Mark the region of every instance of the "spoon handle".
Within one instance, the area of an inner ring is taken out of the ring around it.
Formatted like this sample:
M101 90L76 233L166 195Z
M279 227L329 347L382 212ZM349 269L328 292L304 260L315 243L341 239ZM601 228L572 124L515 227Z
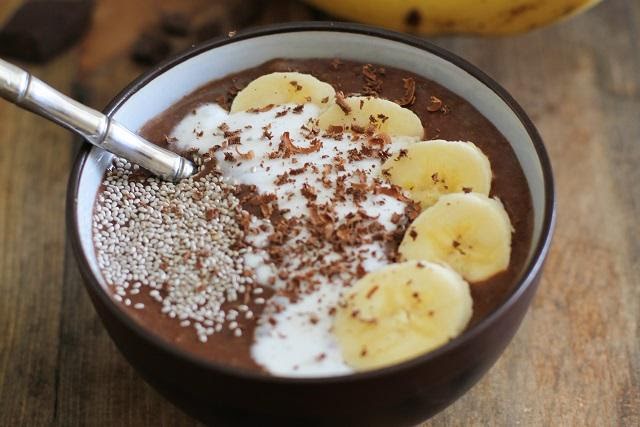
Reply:
M122 125L109 117L66 96L30 74L21 68L0 59L0 96L25 109L48 119L78 134L92 144L133 162L161 177L171 180L178 180L192 175L195 171L193 164L177 154L153 144L130 131Z

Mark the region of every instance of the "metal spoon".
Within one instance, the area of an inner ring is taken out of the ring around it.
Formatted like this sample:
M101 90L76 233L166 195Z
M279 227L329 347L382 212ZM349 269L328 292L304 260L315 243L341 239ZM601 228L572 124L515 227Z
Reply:
M48 119L78 134L92 144L137 164L163 178L174 181L191 176L197 168L189 161L175 153L157 146L135 134L113 119L68 97L54 89L21 68L0 59L0 96L25 109Z

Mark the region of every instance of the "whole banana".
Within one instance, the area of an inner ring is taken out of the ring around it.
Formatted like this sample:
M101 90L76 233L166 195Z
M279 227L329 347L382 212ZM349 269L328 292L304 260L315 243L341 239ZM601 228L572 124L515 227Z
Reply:
M432 35L459 33L493 35L503 35L524 32L561 20L585 10L596 4L601 0L445 0L370 0L366 1L356 0L305 0L309 3L340 18L376 25L392 29Z

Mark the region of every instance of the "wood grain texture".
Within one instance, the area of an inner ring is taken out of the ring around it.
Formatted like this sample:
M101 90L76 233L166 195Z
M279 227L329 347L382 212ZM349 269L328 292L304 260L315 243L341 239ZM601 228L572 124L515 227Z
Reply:
M634 0L608 0L588 13L558 25L521 36L502 39L440 38L432 40L475 63L508 89L532 117L544 139L553 161L558 196L558 226L540 290L517 336L491 371L465 396L424 425L433 426L499 425L549 425L640 426L640 184L640 3ZM115 348L98 319L85 292L64 232L64 193L75 145L69 134L2 101L0 105L0 351L0 425L177 425L199 425L168 403L140 379ZM157 10L192 10L203 2L155 0L138 2L99 0L93 29L80 46L45 66L32 69L37 76L101 109L124 85L143 70L128 59L128 49L138 31L148 26ZM316 14L295 1L278 0L259 17L261 23L313 18Z
M3 101L0 105L0 242L0 392L0 424L5 425L15 420L30 426L53 418L56 394L57 351L59 347L58 336L61 318L61 297L63 289L65 245L64 201L68 171L71 165L69 135L63 130ZM72 53L42 68L34 68L34 72L64 90L68 89L71 79L67 64L73 60Z

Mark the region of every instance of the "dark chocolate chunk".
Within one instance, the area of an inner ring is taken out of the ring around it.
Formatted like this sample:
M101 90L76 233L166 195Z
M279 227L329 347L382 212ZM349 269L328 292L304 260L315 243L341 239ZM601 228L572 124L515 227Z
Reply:
M18 8L14 14L0 30L0 55L7 56L27 61L38 62L46 61L70 46L84 34L90 24L94 3L87 0L50 0L48 1L28 1Z

